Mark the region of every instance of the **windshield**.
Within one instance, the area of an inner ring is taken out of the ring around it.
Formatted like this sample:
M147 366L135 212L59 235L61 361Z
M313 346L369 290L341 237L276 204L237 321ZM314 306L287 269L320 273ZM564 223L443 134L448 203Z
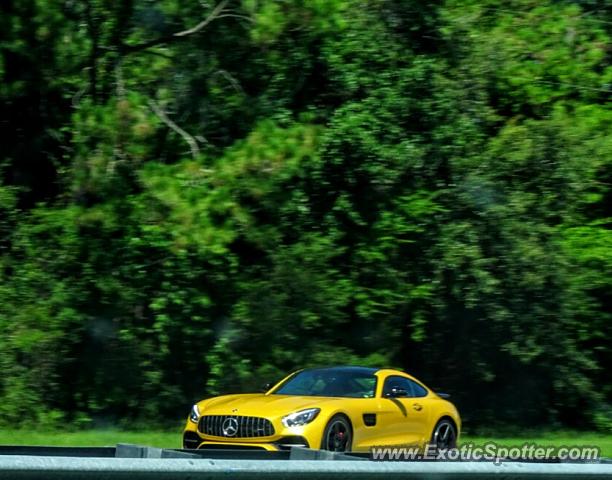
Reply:
M374 398L377 378L374 374L374 369L330 368L326 369L314 369L301 371L287 380L271 394L292 395L317 396L363 398Z

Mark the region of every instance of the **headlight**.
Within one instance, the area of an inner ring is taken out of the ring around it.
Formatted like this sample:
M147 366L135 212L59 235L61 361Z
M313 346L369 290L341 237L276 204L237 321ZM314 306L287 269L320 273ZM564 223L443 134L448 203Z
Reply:
M320 408L311 408L303 410L287 415L282 418L282 423L285 427L289 427L300 426L307 424L314 420L320 411Z
M200 413L198 409L197 405L193 405L189 416L189 420L194 423L198 423L198 421L200 417Z

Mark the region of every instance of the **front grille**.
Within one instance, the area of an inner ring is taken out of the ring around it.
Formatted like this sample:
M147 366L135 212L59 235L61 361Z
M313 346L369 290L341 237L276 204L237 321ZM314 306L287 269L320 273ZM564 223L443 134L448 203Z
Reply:
M206 435L221 437L232 438L266 437L274 435L274 428L271 422L267 419L258 417L227 415L205 415L200 418L198 426L199 431Z

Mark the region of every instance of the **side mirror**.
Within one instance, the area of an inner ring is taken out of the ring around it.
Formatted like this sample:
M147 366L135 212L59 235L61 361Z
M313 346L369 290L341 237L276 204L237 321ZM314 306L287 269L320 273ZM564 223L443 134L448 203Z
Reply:
M264 393L268 392L274 385L274 383L268 382L263 385L261 391Z
M390 392L388 392L385 396L388 398L408 397L408 392L404 389L400 388L392 388Z

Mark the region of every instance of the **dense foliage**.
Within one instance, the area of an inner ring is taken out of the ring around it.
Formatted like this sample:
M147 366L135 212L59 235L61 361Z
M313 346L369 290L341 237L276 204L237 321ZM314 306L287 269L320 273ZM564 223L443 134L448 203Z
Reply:
M612 196L612 8L606 0L443 0L223 0L220 4L193 0L3 0L0 6L0 423L52 425L65 420L83 425L144 420L157 423L182 417L192 400L230 390L252 390L296 367L317 364L357 364L401 367L454 395L468 426L545 424L612 429L612 355Z

